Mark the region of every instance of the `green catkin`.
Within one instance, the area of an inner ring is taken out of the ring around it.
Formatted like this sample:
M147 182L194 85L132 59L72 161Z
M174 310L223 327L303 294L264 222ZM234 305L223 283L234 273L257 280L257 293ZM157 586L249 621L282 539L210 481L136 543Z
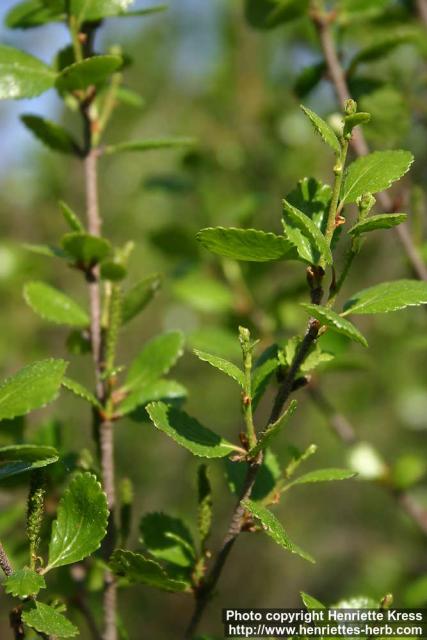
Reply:
M30 565L32 569L35 569L38 554L38 550L40 543L40 532L42 524L44 512L44 499L46 491L44 473L40 470L35 470L31 475L30 488L27 506L27 534L30 545Z

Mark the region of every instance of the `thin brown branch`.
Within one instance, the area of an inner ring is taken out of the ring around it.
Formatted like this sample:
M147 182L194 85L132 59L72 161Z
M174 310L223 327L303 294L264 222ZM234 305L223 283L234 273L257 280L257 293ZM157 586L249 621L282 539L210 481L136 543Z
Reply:
M195 633L206 608L211 598L233 546L242 530L244 510L242 502L250 498L262 460L257 460L249 464L243 488L233 512L227 533L212 565L210 572L205 580L195 592L195 610L185 634L185 640L191 640ZM268 422L270 424L278 419L293 390L294 383L300 367L307 356L318 335L319 325L318 320L310 319L305 335L296 353L286 376L276 396ZM316 289L312 295L312 299L319 295L319 289Z
M94 412L94 432L97 434L103 485L107 498L110 515L107 535L103 545L104 555L108 558L114 546L115 531L114 524L115 496L114 433L112 422L101 413ZM102 312L102 301L98 267L94 267L87 275L90 301L90 329L92 352L94 362L97 398L102 406L106 402L107 392L103 378L103 335L101 322ZM101 235L102 219L100 214L98 190L98 174L97 169L99 153L97 149L93 147L91 134L92 128L89 111L89 105L83 105L82 111L85 135L85 145L87 152L84 163L86 190L86 203L88 230L92 235L97 236ZM116 618L117 603L116 582L111 572L107 570L104 577L104 631L102 636L103 640L117 640L117 627Z
M347 418L335 409L330 401L316 384L312 383L307 388L309 395L322 414L324 415L332 429L339 439L345 444L350 445L357 443L359 439L354 428ZM396 489L391 482L384 482L380 481L378 484L385 489L398 503L402 509L417 526L424 535L427 535L427 510L421 505L406 491Z
M337 52L333 35L330 15L316 9L311 12L313 21L317 29L326 64L328 76L333 86L338 100L342 106L351 96L345 74ZM407 224L401 224L394 229L414 272L419 279L427 281L427 267L412 240ZM369 153L369 148L361 129L357 127L354 131L351 143L352 147L357 156L362 156ZM378 194L378 200L385 212L394 212L394 202L387 193L383 192ZM427 0L419 0L419 3L427 14Z
M427 26L427 0L416 0L416 5L418 14L423 23Z
M3 546L0 541L0 567L3 571L4 573L7 577L13 574L13 568L6 552Z

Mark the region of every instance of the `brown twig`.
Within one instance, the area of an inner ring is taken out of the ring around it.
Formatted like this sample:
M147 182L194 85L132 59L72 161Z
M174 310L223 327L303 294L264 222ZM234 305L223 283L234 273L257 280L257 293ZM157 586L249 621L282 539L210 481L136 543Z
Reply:
M313 381L307 386L307 390L312 400L326 418L335 433L341 441L348 445L356 444L359 440L356 431L347 418L335 409L331 403L318 386ZM427 510L418 503L407 491L399 490L390 482L385 482L379 481L378 484L387 490L424 535L427 535Z
M243 488L233 512L227 533L213 563L208 576L195 592L195 610L185 634L185 640L191 640L197 628L205 610L212 596L230 552L242 530L244 510L242 502L250 498L261 463L260 458L249 464ZM268 422L270 424L278 419L293 390L293 386L299 369L307 356L312 345L318 336L319 322L314 319L310 319L305 335L299 346L286 376L276 396ZM319 293L319 288L312 290L312 299L317 300Z
M110 514L108 530L104 545L104 555L108 558L114 545L115 478L114 455L114 434L112 422L104 416L103 412L94 411L94 432L97 436L102 474L103 487L106 494ZM86 192L86 213L89 232L95 236L100 236L102 224L99 205L97 167L99 153L98 149L92 146L92 124L89 111L90 103L82 104L82 113L84 125L86 155L84 160ZM107 397L106 383L103 379L103 334L101 322L102 308L102 303L99 274L99 270L96 266L90 270L87 275L90 301L90 329L92 353L94 362L97 399L103 407ZM116 581L110 571L106 570L104 580L104 625L103 640L117 640L117 633L116 616L117 604Z
M318 33L321 46L325 59L328 75L339 101L343 105L351 96L345 74L337 53L331 26L331 15L315 7L310 14ZM407 224L401 224L394 229L413 269L419 279L427 281L427 267L413 242ZM362 156L369 153L369 148L360 127L354 130L351 142L352 147L357 156ZM378 194L378 200L384 210L390 213L394 211L393 201L387 193L383 192ZM427 12L427 5L426 0L419 0L419 4Z
M420 18L427 27L427 0L416 0L416 4L417 10L418 13Z

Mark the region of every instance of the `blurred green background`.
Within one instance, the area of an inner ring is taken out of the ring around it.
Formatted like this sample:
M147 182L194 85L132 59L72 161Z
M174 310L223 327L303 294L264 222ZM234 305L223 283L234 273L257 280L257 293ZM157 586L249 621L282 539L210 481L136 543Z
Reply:
M307 316L294 303L305 296L305 270L294 263L238 265L218 259L197 247L196 230L209 225L248 226L280 232L281 200L304 175L331 181L332 158L298 107L301 100L327 118L338 111L333 91L324 78L308 95L299 98L294 85L302 69L322 60L313 26L305 18L265 33L253 31L245 22L241 0L171 0L169 12L138 21L110 20L102 32L98 46L121 42L134 60L126 73L126 84L144 97L144 107L121 106L107 132L110 142L172 134L196 136L198 144L194 151L163 151L106 158L101 161L100 192L105 235L119 244L131 239L137 244L130 265L131 281L158 271L164 274L164 285L158 296L122 335L119 362L127 363L149 338L167 329L182 329L188 347L173 376L189 388L188 411L226 437L235 437L241 427L240 398L233 384L191 354L194 346L219 353L238 362L237 326L244 322L266 345L273 336L283 339L303 331ZM427 604L427 572L426 539L383 488L361 479L342 483L297 487L286 495L277 513L292 538L318 560L314 566L286 553L262 535L241 535L205 619L203 630L221 636L221 607L286 607L299 605L301 589L328 603L357 594L379 598L391 591L398 605ZM63 121L78 133L78 117L60 112L60 102L50 91L44 99L0 105L0 209L0 371L3 377L34 359L55 356L70 359L70 376L93 385L89 356L68 355L64 330L45 325L22 301L22 285L29 279L44 279L86 303L86 290L77 273L24 250L23 243L53 243L65 230L56 202L62 198L82 214L85 210L81 163L44 150L18 122L19 113L38 113ZM373 444L391 465L399 464L406 484L411 473L417 482L409 490L427 509L427 485L423 484L427 450L427 316L423 308L386 316L363 317L357 323L369 339L370 351L331 338L341 364L315 373L315 379L330 402L349 419L360 438ZM352 87L363 108L374 113L366 132L372 148L408 148L417 157L409 178L404 179L402 211L410 212L412 236L422 251L425 222L424 191L427 175L427 50L424 33L411 2L381 2L381 19L357 20L339 33L344 62L380 35L409 31L415 36L380 60L361 66ZM136 495L132 545L137 546L139 515L152 510L183 516L194 530L196 507L196 460L146 423L126 419L116 426L118 475L132 478ZM178 638L192 610L191 598L138 587L121 592L121 610L130 638ZM319 450L308 466L347 466L349 450L333 434L325 417L304 389L298 393L300 408L277 446L279 462L283 467L288 443L303 448L315 442ZM413 276L394 233L374 233L367 240L343 296L380 281ZM65 392L52 408L34 413L27 424L29 439L49 416L59 420L64 449L75 451L92 447L89 409ZM2 42L26 49L48 61L68 41L64 26L53 25L28 32L1 32ZM222 461L209 465L214 485L215 522L212 549L222 540L234 500L227 487ZM13 558L20 555L25 490L0 491L0 526L11 505L23 505L15 524L5 526L4 543ZM0 595L0 637L9 638L7 615L10 602ZM266 401L259 410L258 425L263 425L269 410ZM7 444L17 438L6 430L0 431L0 442ZM0 15L14 3L4 0ZM83 621L81 638L88 638ZM97 610L96 594L90 604Z

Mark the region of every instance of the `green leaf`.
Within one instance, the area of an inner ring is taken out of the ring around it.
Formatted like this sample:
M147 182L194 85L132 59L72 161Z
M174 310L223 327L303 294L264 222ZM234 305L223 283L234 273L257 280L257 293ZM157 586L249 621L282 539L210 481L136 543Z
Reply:
M299 17L303 15L308 10L309 4L309 0L245 0L245 15L248 22L252 27L259 29L268 29L273 28L281 24Z
M129 390L137 387L142 387L148 384L156 381L162 376L168 373L169 371L183 354L184 338L183 334L179 331L174 331L160 335L147 342L140 354L131 362L125 382L125 388Z
M105 280L109 280L113 282L120 282L126 277L127 273L127 269L122 263L117 260L107 260L102 263L100 267L100 273L101 279Z
M0 99L15 99L32 98L43 93L54 86L55 78L55 72L40 60L24 52L5 45L0 45Z
M109 76L117 70L122 64L122 57L111 55L97 55L75 63L63 69L57 78L55 84L59 92L66 92L81 91L86 89L92 85L98 86L107 80Z
M306 178L299 181L295 189L286 196L287 202L313 220L317 227L325 233L332 194L332 190L330 186L321 182L314 178Z
M293 399L287 408L277 421L269 425L259 436L258 442L254 447L250 449L249 454L252 457L257 456L259 452L264 450L270 445L272 440L278 435L281 430L287 423L294 413L298 403Z
M112 17L123 14L126 15L127 10L134 2L134 0L70 0L70 6L71 12L76 18L78 23L80 24L85 21L96 21L108 17Z
M70 134L61 126L56 123L35 115L22 115L21 119L24 125L46 146L52 150L67 154L74 155L79 153L78 145Z
M64 235L61 242L63 248L77 263L85 268L90 268L97 264L110 255L112 248L110 242L103 238L85 233L78 232L70 233Z
M300 592L301 598L303 602L303 603L307 609L325 609L326 607L320 601L315 598L304 592Z
M65 19L65 8L62 0L52 0L48 3L44 0L24 0L13 7L7 14L5 20L5 24L8 28L15 29L26 29L41 26L50 22Z
M193 138L185 137L173 137L175 138L153 139L139 140L120 143L113 145L107 145L105 148L105 154L113 154L123 152L140 152L164 149L169 149L191 147L195 145L197 141Z
M22 244L23 248L36 254L41 255L48 257L53 257L63 259L67 259L67 254L59 247L52 245L44 245L26 244Z
M64 360L47 359L35 362L22 369L15 375L3 381L0 385L0 420L11 419L28 413L33 410L43 407L54 400L57 396L67 364Z
M327 307L323 306L305 303L301 303L301 306L312 316L328 327L337 332L345 335L351 339L356 341L368 348L367 340L364 337L353 324Z
M110 566L113 572L117 575L123 577L132 584L144 584L166 591L177 592L186 590L190 586L186 582L174 579L168 576L165 570L155 561L140 554L125 550L117 549L113 554L110 560Z
M122 307L122 323L125 324L131 320L143 310L156 294L160 288L162 281L160 274L153 274L132 286L123 296Z
M330 125L314 112L310 109L302 105L301 104L301 108L310 120L312 124L315 129L319 134L326 144L330 146L337 156L340 156L341 152L341 147L338 139L336 135Z
M332 264L333 260L331 250L325 237L313 220L284 199L283 204L284 209L283 216L283 221L285 234L290 242L294 245L301 259L311 264L318 264L321 258L325 259L326 264Z
M22 569L15 570L11 576L7 577L3 584L5 591L12 596L24 599L38 594L41 589L46 588L45 578L27 566Z
M353 58L350 64L349 70L349 74L353 74L359 64L377 61L379 59L383 58L395 49L403 44L414 42L414 33L394 33L384 38L376 41L372 44L360 50Z
M263 506L250 500L245 500L241 503L249 512L253 517L257 519L268 536L272 538L275 542L287 550L294 554L296 554L308 561L314 563L314 559L291 541L279 521L273 513Z
M163 513L149 513L142 518L140 523L141 541L155 558L166 561L181 567L188 567L193 565L195 558L194 542L189 530L183 521L179 519Z
M154 6L127 12L117 14L116 17L146 17L144 16L160 13L165 11L169 8L167 4L163 4L159 5Z
M364 112L357 112L344 117L344 129L343 131L345 137L351 133L355 127L364 124L368 123L371 119L371 114Z
M54 636L58 638L68 638L73 637L79 634L78 628L56 609L38 601L32 604L22 612L22 619L25 624L40 633L50 636Z
M173 380L158 379L152 382L148 382L130 393L120 404L118 408L121 415L129 414L139 407L143 406L154 401L163 401L167 402L173 400L185 398L187 395L187 389L179 383Z
M427 304L427 283L415 280L398 280L393 282L388 282L377 285L361 291L353 295L344 305L344 314L354 313L355 314L370 314L385 313L398 310L403 309L409 306L418 306L423 304Z
M389 188L393 182L400 179L409 169L414 159L413 155L409 151L399 150L390 150L388 151L377 151L368 155L361 157L351 164L346 173L341 199L342 203L349 203L356 202L357 198L367 193L376 193Z
M282 470L276 456L268 447L264 452L262 463L258 471L252 492L251 499L255 501L262 501L274 491L277 483L282 475ZM244 486L247 473L247 463L244 461L234 461L226 458L225 462L227 481L230 491L237 496L241 496Z
M397 213L393 214L382 214L374 215L356 224L348 230L349 235L357 236L363 233L380 229L388 229L396 226L404 222L407 218L407 214L403 213Z
M64 377L62 381L62 386L73 393L77 396L85 400L95 407L100 408L101 406L95 396L85 387L78 382L68 377Z
M194 418L179 410L160 402L157 402L147 405L147 411L152 421L157 428L165 433L179 444L187 449L192 453L197 456L209 458L218 458L227 456L237 448L234 445L203 426Z
M53 447L34 445L12 445L0 448L0 480L36 469L45 467L58 461L59 458L58 453Z
M65 221L73 232L84 233L85 231L84 227L80 219L74 211L64 202L60 200L59 204L61 211Z
M300 484L314 483L345 480L353 478L358 475L356 472L345 469L337 469L331 468L329 469L321 469L306 473L292 481L288 486Z
M58 507L57 518L53 523L49 551L48 565L43 569L42 574L54 568L78 562L97 551L106 533L108 518L107 500L100 484L95 476L89 473L78 473L71 481L61 499Z
M197 238L205 248L215 254L230 258L236 260L262 262L283 259L292 251L292 245L282 236L278 236L273 233L250 229L215 227L202 229L197 235Z
M199 311L204 312L218 313L228 311L232 308L233 302L233 297L229 287L218 280L197 271L192 271L189 273L176 279L173 284L173 294L178 298Z
M59 324L76 327L85 327L89 325L89 318L86 312L72 299L60 291L42 282L34 281L26 284L24 288L24 299L34 312L44 319L54 323Z
M252 405L254 411L259 403L272 377L277 371L279 364L277 354L277 345L273 344L264 351L255 363L252 373Z
M232 363L220 357L195 349L194 352L197 357L201 360L207 362L227 375L232 378L244 389L245 383L244 372Z
M298 98L302 99L310 93L320 82L324 76L326 71L326 66L324 62L320 62L303 68L296 78L294 85L294 90Z

